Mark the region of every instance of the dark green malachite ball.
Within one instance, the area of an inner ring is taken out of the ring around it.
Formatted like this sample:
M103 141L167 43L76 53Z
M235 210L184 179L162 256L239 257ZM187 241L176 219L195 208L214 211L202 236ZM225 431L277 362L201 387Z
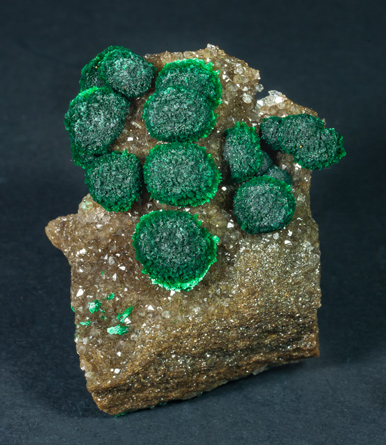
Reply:
M254 234L279 230L285 227L291 220L295 211L296 203L290 187L284 182L264 175L256 177L241 185L237 191L234 198L234 213L241 229L250 234Z
M186 212L172 211L155 211L141 217L140 221L137 225L133 237L133 244L137 259L143 266L142 272L148 275L154 283L170 290L182 290L189 291L202 280L212 264L216 261L216 257L218 238L210 234L208 230L202 227L196 217Z
M280 181L283 181L290 185L292 184L292 176L287 172L276 165L272 165L270 168L265 171L264 175L267 176L274 178Z
M181 87L169 87L152 95L145 104L143 116L148 130L151 136L157 140L169 142L180 142L195 141L201 138L208 136L213 129L216 121L216 115L213 111L209 103L204 96L193 90L186 89Z
M100 155L106 153L111 145L121 132L123 128L130 104L126 98L110 89L105 87L101 88L94 87L78 94L76 98L70 102L69 108L65 116L64 125L69 134L72 145L72 149L76 163L81 163L83 159L91 159L91 156Z
M81 69L81 77L79 82L80 86L80 91L83 91L93 87L102 87L107 85L99 78L98 73L100 63L106 54L111 51L117 49L125 49L120 46L110 46L100 53Z
M116 91L124 95L130 99L142 96L151 86L152 81L156 71L155 66L130 50L120 47L118 47L107 52L99 63L98 72L99 78L107 85Z
M140 198L143 188L142 166L134 154L116 152L112 152L104 155L98 158L86 168L86 183L92 198L106 210L115 212L126 211L131 208L132 204Z
M209 154L206 153L204 148L192 143L183 143L175 142L162 145L157 145L150 151L148 156L144 165L144 178L147 189L153 198L162 203L177 206L187 206L192 207L204 204L214 197L216 193L221 180L221 176L215 163Z
M269 162L260 148L260 140L254 128L250 127L244 123L237 122L234 127L230 128L225 131L225 136L224 157L230 167L231 179L233 183L239 183L248 180L260 172L263 162L268 164Z
M181 86L190 90L194 90L199 93L205 96L214 109L221 103L222 87L219 78L219 71L214 71L212 63L206 63L202 60L198 59L185 59L169 63L165 65L158 75L156 81L156 90L162 90L169 87Z
M343 144L343 137L333 129L325 128L323 121L314 116L306 114L301 114L297 115L292 115L282 118L272 117L263 119L260 128L262 139L266 141L273 149L282 151L293 155L294 161L303 167L312 170L325 168L338 162L346 154Z

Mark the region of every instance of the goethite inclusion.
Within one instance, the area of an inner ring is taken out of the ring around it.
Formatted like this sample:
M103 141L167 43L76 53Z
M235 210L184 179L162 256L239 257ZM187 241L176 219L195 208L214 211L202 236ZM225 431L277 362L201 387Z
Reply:
M341 136L333 129L327 129L314 111L294 104L279 92L271 91L268 96L255 102L254 95L261 90L259 72L209 44L203 51L139 56L123 47L109 47L84 67L81 74L81 92L71 103L65 119L75 164L83 166L90 192L81 203L78 214L56 219L48 224L46 231L53 244L64 251L72 267L72 307L75 313L77 349L89 390L100 409L114 415L167 402L196 396L228 381L275 366L318 355L317 309L320 305L318 232L309 208L310 168L324 168L337 162L345 154ZM270 145L276 156L268 156L264 144Z

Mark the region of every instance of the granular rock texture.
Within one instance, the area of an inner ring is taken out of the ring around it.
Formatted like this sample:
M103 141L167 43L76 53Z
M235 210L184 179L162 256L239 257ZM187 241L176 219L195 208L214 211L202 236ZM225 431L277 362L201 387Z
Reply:
M47 225L46 232L53 244L64 252L72 268L71 302L75 313L77 350L87 381L87 386L99 408L113 415L152 406L172 400L190 398L237 378L258 373L271 367L318 355L317 309L320 305L319 269L320 257L317 226L311 215L309 197L311 172L293 163L291 155L277 153L276 164L292 175L292 188L297 204L293 219L285 229L269 233L250 235L242 231L235 220L232 208L232 199L237 186L230 185L228 168L223 155L223 131L241 121L256 128L264 117L304 113L315 114L312 110L296 105L279 92L271 91L267 97L255 102L254 95L261 90L259 72L209 44L207 49L191 52L148 55L144 58L160 70L164 64L175 60L194 57L213 62L213 69L221 71L220 78L223 89L222 104L217 108L218 118L214 131L207 138L197 141L198 145L205 146L219 168L224 179L214 199L204 205L184 210L197 215L212 235L219 237L217 260L202 281L189 292L173 292L152 284L148 276L141 273L142 266L135 258L132 237L140 216L153 210L175 208L153 201L145 192L128 212L107 212L88 195L82 200L77 214L58 218ZM133 102L123 131L114 145L113 150L127 150L139 157L142 164L150 150L158 141L149 136L142 118L143 105L151 91ZM117 327L119 320L124 322L128 329Z

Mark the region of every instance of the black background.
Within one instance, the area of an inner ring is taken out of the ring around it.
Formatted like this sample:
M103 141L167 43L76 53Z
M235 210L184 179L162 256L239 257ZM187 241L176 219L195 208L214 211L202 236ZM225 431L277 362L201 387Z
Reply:
M1 105L0 216L1 343L0 382L1 444L283 444L386 444L385 280L385 109L386 10L384 1L210 1L115 1L2 1L0 6L1 64ZM99 411L87 392L73 341L74 323L69 301L70 269L65 257L45 238L44 227L52 218L76 212L79 201L87 193L81 169L72 164L68 137L62 122L70 100L77 94L80 68L108 45L123 45L140 54L168 51L196 50L211 42L260 70L265 91L276 88L298 103L313 108L344 136L348 155L336 166L313 174L312 211L320 229L322 256L322 307L319 313L321 357L234 382L190 401L172 403L153 410L144 410L116 419Z

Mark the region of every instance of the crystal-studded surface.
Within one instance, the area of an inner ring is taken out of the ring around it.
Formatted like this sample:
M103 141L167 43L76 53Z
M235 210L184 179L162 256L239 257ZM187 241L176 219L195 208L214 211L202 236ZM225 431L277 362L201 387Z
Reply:
M149 199L147 194L127 212L109 213L87 196L82 200L77 214L59 218L49 223L45 231L53 244L64 252L72 268L71 302L75 312L77 349L87 381L87 386L99 408L114 415L127 411L153 406L166 401L193 397L227 382L275 366L318 355L317 309L320 305L319 269L320 257L317 226L311 216L309 198L310 172L293 163L290 155L278 154L277 164L292 175L297 208L292 222L283 230L265 234L249 235L239 229L232 213L231 199L236 188L224 182L212 201L196 208L183 210L196 214L210 232L219 237L218 259L201 282L191 292L173 292L151 284L150 279L141 273L142 266L136 261L132 244L132 235L141 215L153 210L172 208ZM147 55L146 59L160 69L164 64L178 59L196 57L213 62L214 69L221 71L220 79L223 87L223 102L216 111L219 115L215 129L209 137L197 143L207 147L227 181L226 165L222 156L223 131L240 120L256 127L263 117L315 112L293 103L280 93L274 92L256 104L254 96L261 89L259 72L209 44L206 49L193 52ZM146 96L134 102L122 133L115 144L114 149L126 149L139 156L142 163L148 151L158 142L148 135L141 114ZM108 334L107 329L118 325L117 316L132 306L132 312L125 320L128 329L119 330L122 334ZM90 304L97 300L102 303L98 311L90 312Z

